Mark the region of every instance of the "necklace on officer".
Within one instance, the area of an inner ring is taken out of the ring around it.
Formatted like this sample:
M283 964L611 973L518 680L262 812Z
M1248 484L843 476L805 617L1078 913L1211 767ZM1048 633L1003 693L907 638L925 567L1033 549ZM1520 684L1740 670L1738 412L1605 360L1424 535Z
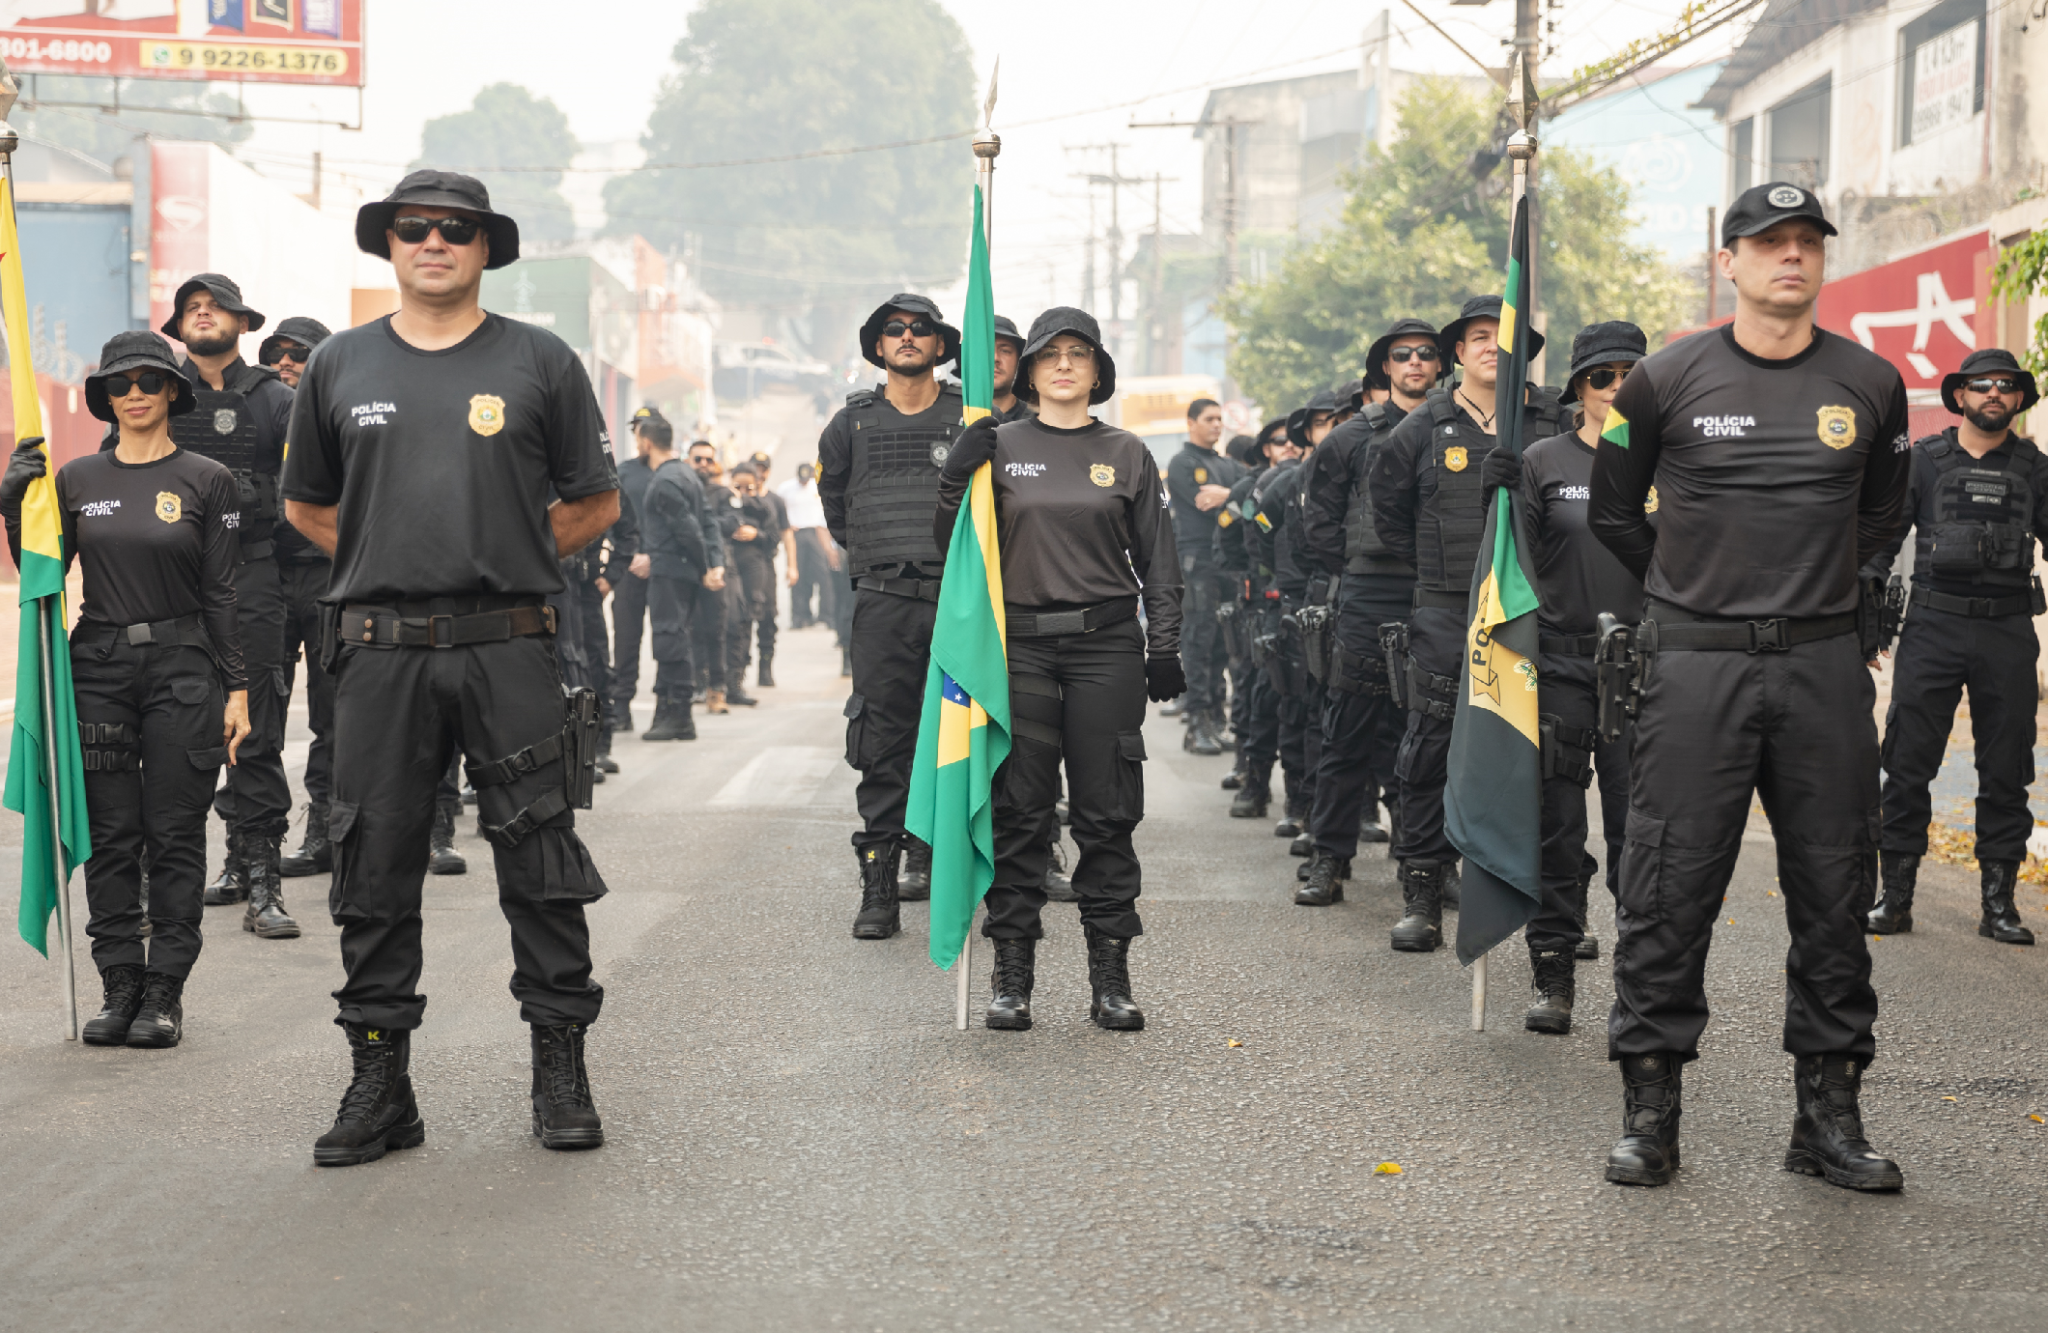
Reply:
M1480 423L1481 429L1490 431L1495 418L1495 414L1483 412L1471 399L1460 390L1458 396L1474 414L1482 419Z

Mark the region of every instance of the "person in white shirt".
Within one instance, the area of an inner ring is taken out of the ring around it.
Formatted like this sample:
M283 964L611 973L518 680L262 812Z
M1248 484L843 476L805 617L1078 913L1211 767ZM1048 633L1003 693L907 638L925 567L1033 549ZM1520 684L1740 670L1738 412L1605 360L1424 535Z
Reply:
M815 623L832 623L833 587L829 571L839 568L839 554L826 532L824 508L818 494L814 467L808 463L799 464L796 476L777 485L774 491L783 501L794 538L797 566L791 589L791 629L801 629Z

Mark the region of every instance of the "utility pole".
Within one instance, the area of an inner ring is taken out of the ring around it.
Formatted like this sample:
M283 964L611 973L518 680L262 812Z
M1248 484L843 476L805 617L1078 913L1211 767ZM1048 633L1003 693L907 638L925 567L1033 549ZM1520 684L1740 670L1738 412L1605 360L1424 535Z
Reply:
M1263 123L1253 118L1223 117L1191 121L1157 122L1132 122L1129 128L1188 128L1198 130L1220 128L1225 131L1225 196L1222 207L1224 236L1224 276L1226 289L1236 286L1239 280L1238 238L1238 129Z
M1144 177L1123 177L1120 172L1119 155L1123 144L1115 142L1069 146L1068 151L1107 151L1110 155L1110 170L1108 174L1085 172L1072 173L1076 179L1083 179L1091 186L1109 186L1110 220L1106 238L1108 256L1107 275L1110 319L1113 324L1121 321L1121 291L1123 260L1123 235L1120 225L1120 189L1124 186L1145 184Z
M1159 349L1165 333L1165 295L1163 241L1163 177L1154 173L1154 215L1152 268L1147 320L1147 371L1155 375L1165 373Z

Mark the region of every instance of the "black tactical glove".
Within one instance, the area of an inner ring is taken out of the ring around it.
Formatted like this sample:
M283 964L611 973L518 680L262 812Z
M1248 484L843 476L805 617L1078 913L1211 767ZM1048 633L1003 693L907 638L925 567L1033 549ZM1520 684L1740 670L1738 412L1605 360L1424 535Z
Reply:
M1481 467L1481 481L1488 494L1496 488L1504 487L1517 495L1522 494L1523 473L1520 462L1505 447L1496 447L1483 461Z
M39 447L44 441L44 437L27 437L21 441L9 457L4 475L0 475L0 508L12 513L18 512L23 498L33 481L47 474L47 462Z
M944 466L944 472L950 478L961 480L970 479L981 464L990 460L996 449L996 423L992 415L981 417L967 427L953 443Z
M1179 655L1147 657L1145 668L1148 698L1155 702L1165 702L1179 697L1186 692L1187 684Z

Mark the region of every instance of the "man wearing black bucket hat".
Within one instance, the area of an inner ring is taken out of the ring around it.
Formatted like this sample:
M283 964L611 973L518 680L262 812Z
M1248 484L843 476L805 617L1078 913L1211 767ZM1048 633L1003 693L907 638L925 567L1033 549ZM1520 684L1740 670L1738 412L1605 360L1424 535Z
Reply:
M1437 334L1441 363L1463 368L1458 386L1434 388L1371 456L1370 485L1375 531L1388 551L1417 570L1403 685L1409 715L1397 762L1401 801L1393 854L1399 862L1404 914L1390 936L1394 951L1428 952L1442 944L1442 909L1456 906L1456 851L1445 830L1443 794L1472 573L1483 532L1488 498L1480 469L1497 442L1499 412L1518 409L1524 413L1523 439L1538 439L1561 432L1565 416L1554 400L1506 407L1495 402L1501 298L1481 295L1465 301L1459 316ZM1542 348L1542 335L1529 332L1531 356Z
M519 257L517 223L493 211L483 184L452 172L414 171L385 199L360 208L355 233L363 251L391 260L401 297L398 313L333 336L308 366L295 402L284 490L292 523L335 558L326 651L336 677L336 750L330 828L336 862L330 899L347 976L335 995L355 1066L333 1128L314 1144L317 1165L353 1165L424 1141L409 1069L410 1032L423 1022L421 902L436 784L459 746L494 855L500 907L510 926L514 967L510 987L531 1030L533 1131L547 1148L597 1147L604 1137L584 1063L585 1030L598 1018L604 991L592 978L585 909L606 887L574 828L573 807L584 799L569 765L589 741L587 727L568 725L546 598L564 589L560 559L587 546L619 518L618 482L600 410L577 355L551 332L482 311L477 301L482 273Z
M1858 574L1902 529L1911 458L1905 389L1896 369L1852 340L1813 323L1832 227L1811 191L1779 181L1748 189L1727 208L1715 267L1737 290L1734 322L1671 344L1637 364L1615 398L1595 456L1588 526L1646 584L1645 616L1635 635L1641 688L1631 755L1630 799L1619 883L1609 1058L1622 1066L1625 1131L1607 1161L1609 1181L1661 1186L1678 1166L1683 1064L1695 1059L1709 1016L1704 983L1710 938L1758 795L1771 825L1791 942L1786 962L1783 1046L1795 1059L1796 1113L1784 1167L1849 1189L1898 1190L1903 1175L1864 1140L1859 1108L1860 1076L1875 1053L1876 1000L1862 918L1871 900L1880 827L1879 754L1870 671L1880 636ZM1654 524L1645 509L1653 483L1659 495Z
M931 534L931 519L938 503L940 470L961 427L963 403L958 388L940 383L933 372L960 355L960 335L927 297L901 292L873 310L860 331L863 358L886 372L886 384L853 392L820 436L818 488L831 537L846 551L854 593L850 656L852 687L846 707L846 761L861 773L856 799L863 826L853 836L862 893L852 932L857 939L886 939L898 933L901 890L928 897L928 878L915 887L899 884L899 858L909 840L904 821L943 560Z
M311 317L295 316L282 320L271 334L264 339L259 349L258 364L275 370L287 387L296 388L305 364L314 349L331 335L331 329Z
M1943 403L1961 421L1915 444L1907 505L1915 537L1911 601L1897 649L1883 744L1882 902L1867 917L1866 930L1887 935L1908 933L1919 861L1926 851L1930 784L1942 765L1959 698L1967 688L1977 776L1975 851L1981 878L1980 936L2024 946L2035 942L2013 904L2016 879L2033 825L2027 790L2033 780L2038 646L2031 618L2048 610L2035 568L2035 541L2048 541L2048 460L2032 442L2012 431L2012 422L2039 400L2034 379L2007 350L1974 350L1941 385ZM1891 569L1905 533L1872 566L1879 575Z
M1307 829L1313 846L1307 879L1294 900L1300 905L1323 906L1340 900L1361 833L1374 842L1389 839L1373 816L1382 792L1391 815L1399 801L1395 764L1407 714L1387 670L1381 627L1395 626L1405 633L1415 587L1415 572L1380 541L1372 519L1370 465L1373 454L1446 373L1434 327L1421 319L1400 319L1369 346L1355 414L1331 433L1314 455L1305 513L1307 546L1320 567L1338 583L1337 615L1321 725L1321 753ZM1387 391L1385 402L1365 402L1374 384Z
M281 755L287 694L284 660L289 615L277 552L280 506L277 489L293 395L274 370L248 365L239 354L240 336L263 328L266 317L245 303L239 285L224 275L203 272L179 285L161 333L185 343L195 384L195 409L171 418L171 437L181 448L224 464L235 476L244 502L235 522L241 543L236 571L237 611L249 680L252 733L214 806L229 830L223 870L206 891L209 906L247 901L243 924L260 938L296 938L301 931L285 910L279 889L281 844L289 824L291 797Z
M998 314L994 318L992 403L998 423L1019 419L1030 414L1030 406L1017 395L1016 390L1020 354L1025 342L1012 320Z

